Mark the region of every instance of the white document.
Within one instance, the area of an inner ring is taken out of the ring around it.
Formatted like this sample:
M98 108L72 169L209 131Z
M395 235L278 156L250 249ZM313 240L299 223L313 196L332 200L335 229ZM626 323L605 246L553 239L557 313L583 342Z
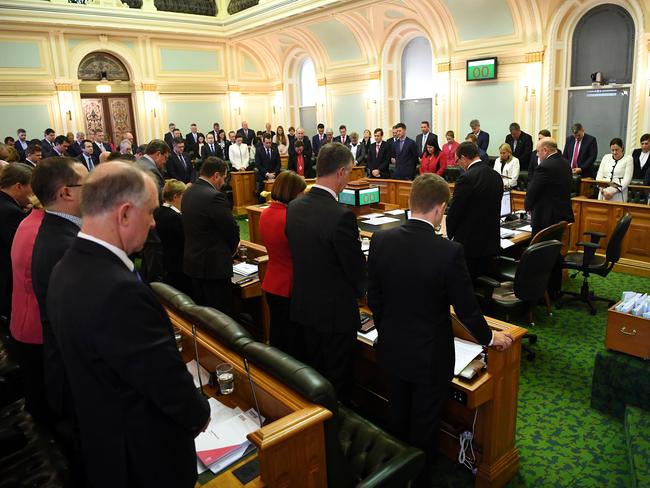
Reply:
M381 217L385 216L384 215L383 213L369 213L371 214L367 214L360 217L365 220L369 219L373 219Z
M200 387L199 378L197 371L197 363L194 359L185 364L188 370L192 376L194 383L195 387L198 388ZM208 385L209 381L209 373L204 367L200 366L199 367L201 381L203 385Z
M359 331L357 331L357 336L363 341L371 345L373 345L378 336L378 332L376 328L375 328L366 333Z
M458 338L454 338L455 358L454 375L459 375L461 371L467 367L471 361L477 357L484 349L481 345Z
M404 210L400 209L398 209L394 210L386 211L385 214L390 215L402 215L404 214Z
M393 222L399 222L399 219L396 219L391 217L387 217L383 217L375 218L365 221L366 224L373 225L381 225Z
M501 239L503 239L513 237L516 235L515 232L509 229L500 228L500 235Z
M517 230L525 232L532 232L532 226L530 225L524 225L526 226L519 227Z
M219 461L225 456L230 454L247 441L247 435L259 429L259 425L247 415L243 413L240 413L222 422L217 422L211 421L206 431L199 434L195 439L195 445L197 456L204 465L210 466Z
M506 249L514 245L514 244L511 240L507 239L500 239L500 246L502 249Z
M233 265L233 269L234 273L244 276L248 276L254 274L258 272L258 266L253 264L243 262Z

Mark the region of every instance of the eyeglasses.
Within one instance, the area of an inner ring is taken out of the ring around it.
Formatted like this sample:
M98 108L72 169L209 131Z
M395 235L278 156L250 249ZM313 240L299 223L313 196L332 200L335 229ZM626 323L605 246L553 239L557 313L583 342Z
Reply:
M64 185L69 188L80 187L85 186L82 184L70 184L68 185Z

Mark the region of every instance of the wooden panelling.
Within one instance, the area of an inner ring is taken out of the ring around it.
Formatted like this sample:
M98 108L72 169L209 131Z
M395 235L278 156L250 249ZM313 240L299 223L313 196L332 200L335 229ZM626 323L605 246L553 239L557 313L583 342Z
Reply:
M246 207L257 203L256 198L256 175L254 171L240 171L231 173L231 185L233 193L233 209L236 214L241 214L246 213Z

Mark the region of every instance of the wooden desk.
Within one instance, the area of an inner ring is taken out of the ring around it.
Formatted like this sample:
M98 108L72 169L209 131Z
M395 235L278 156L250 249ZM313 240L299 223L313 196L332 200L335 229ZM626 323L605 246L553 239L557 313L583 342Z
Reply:
M270 192L271 192L273 187L274 181L268 181L268 180L264 182L264 190ZM308 186L314 184L316 180L315 178L308 178L304 180Z
M234 171L230 173L231 178L230 183L233 194L233 212L237 215L246 213L245 208L250 205L257 203L256 192L256 175L255 171Z
M583 178L580 182L580 196L588 197L597 196L597 192L594 192L594 187L603 186L607 183L605 182L599 182L593 178ZM630 184L628 187L628 194L631 191L643 191L647 193L645 194L650 194L650 186L648 186L637 184Z
M353 166L349 176L349 181L354 181L365 178L366 176L366 166Z
M521 339L528 330L486 317L491 328L508 332L515 338L512 346L504 352L489 347L487 371L472 383L466 383L454 378L450 385L450 398L443 410L439 444L441 452L451 459L458 459L459 434L466 430L471 431L475 413L477 415L474 436L474 449L477 461L478 472L475 487L502 487L516 474L519 463L519 453L515 443L521 350ZM386 421L388 409L388 391L385 373L377 362L375 348L359 339L355 373L355 399L369 417ZM461 325L456 316L452 313L454 336L473 342L477 342Z
M323 422L332 416L331 412L320 406L309 402L278 380L251 364L250 369L261 413L266 419L266 425L248 435L248 439L257 447L261 476L245 486L249 487L269 487L292 486L327 487L327 478ZM200 329L196 333L201 364L209 371L214 371L218 363L227 362L233 365L235 376L235 390L231 395L219 397L220 401L247 410L254 405L243 363L243 358ZM183 356L186 361L193 359L193 347L191 337L191 323L180 314L166 307L169 316L174 326L179 328L183 337ZM231 473L226 472L204 485L209 487L242 486Z

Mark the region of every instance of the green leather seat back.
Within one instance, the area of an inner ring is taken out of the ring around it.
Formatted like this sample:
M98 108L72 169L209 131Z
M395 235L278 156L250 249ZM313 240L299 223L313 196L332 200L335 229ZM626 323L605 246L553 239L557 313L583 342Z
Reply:
M246 345L254 341L253 337L243 326L227 315L213 308L202 306L194 305L186 307L183 311L186 317L196 325L201 330L207 333L224 345L238 354L242 355L242 348Z

